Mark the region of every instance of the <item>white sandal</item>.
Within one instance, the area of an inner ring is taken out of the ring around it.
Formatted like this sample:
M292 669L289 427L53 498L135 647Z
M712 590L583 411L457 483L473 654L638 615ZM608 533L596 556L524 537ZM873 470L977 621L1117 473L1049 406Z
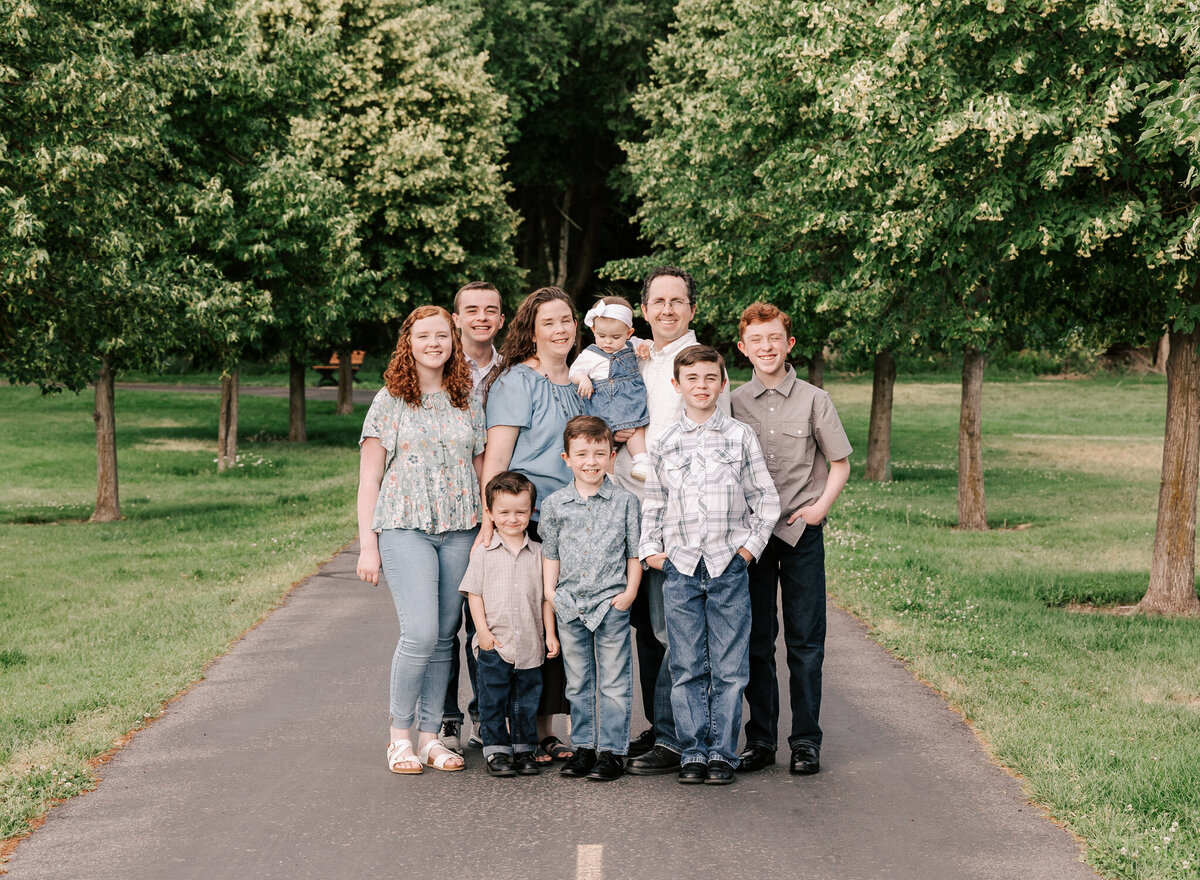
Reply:
M389 770L393 773L405 775L415 775L423 772L423 761L414 753L412 740L402 739L390 742L387 748L387 757ZM407 750L409 754L402 754Z
M449 750L440 739L434 739L421 748L418 754L418 760L424 765L434 769L449 772L465 770L465 763L461 757ZM436 747L443 749L443 753L430 758L430 752ZM456 766L445 766L451 761L457 759L460 763Z

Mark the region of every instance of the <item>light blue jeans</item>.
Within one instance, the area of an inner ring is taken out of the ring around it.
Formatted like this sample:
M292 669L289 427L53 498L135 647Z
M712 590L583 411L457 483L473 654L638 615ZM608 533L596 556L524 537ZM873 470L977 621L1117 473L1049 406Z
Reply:
M431 534L419 530L387 529L380 533L378 543L383 573L394 601L402 632L392 660L390 686L391 725L400 729L410 729L415 719L421 732L439 732L450 670L451 644L458 628L463 599L458 589L468 564L470 551L478 529Z
M625 755L628 749L632 708L632 656L629 612L610 607L594 633L577 617L567 621L557 619L558 635L566 677L566 694L571 708L571 742L576 749L585 748Z

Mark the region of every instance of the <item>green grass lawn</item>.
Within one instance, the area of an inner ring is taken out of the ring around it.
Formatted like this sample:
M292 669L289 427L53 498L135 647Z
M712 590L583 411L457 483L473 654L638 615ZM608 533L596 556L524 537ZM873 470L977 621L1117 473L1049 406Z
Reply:
M925 377L896 386L892 483L862 482L870 378L827 383L857 449L853 478L832 517L827 542L831 593L968 718L997 758L1021 776L1032 798L1087 841L1091 864L1112 877L1194 878L1200 859L1200 623L1068 611L1069 603L1132 604L1145 588L1153 533L1165 391L1162 379L1109 378L1074 381L990 382L984 392L984 442L990 533L954 531L958 384ZM242 466L223 476L215 474L215 396L118 391L117 408L124 523L84 525L93 501L95 470L90 396L43 399L31 390L0 387L0 550L6 563L0 571L0 838L19 832L52 801L91 784L90 762L200 675L205 664L272 606L286 589L352 537L357 435L363 413L337 419L330 404L309 403L310 444L298 447L286 443L286 400L242 396Z
M1117 604L1136 602L1146 586L1154 528L1165 403L1164 380L1127 378L1061 382L992 383L984 389L984 443L989 533L962 533L954 529L958 384L898 384L893 429L894 482L868 485L855 474L831 520L828 543L831 594L870 625L876 638L940 691L966 716L997 758L1021 776L1031 797L1087 841L1090 864L1108 876L1134 878L1195 878L1200 861L1200 620L1164 620L1067 610L1070 603ZM863 382L830 387L862 462L871 388Z
M93 781L88 762L112 748L115 740L161 711L165 702L199 677L206 664L272 607L284 592L355 535L353 507L357 475L356 442L363 414L335 418L332 403L309 402L309 445L287 443L287 399L240 397L242 435L238 467L218 477L215 462L217 404L215 395L118 391L116 401L122 523L86 525L94 501L96 464L91 394L42 398L32 389L2 387L0 397L0 571L0 839L20 832L53 801L88 787Z

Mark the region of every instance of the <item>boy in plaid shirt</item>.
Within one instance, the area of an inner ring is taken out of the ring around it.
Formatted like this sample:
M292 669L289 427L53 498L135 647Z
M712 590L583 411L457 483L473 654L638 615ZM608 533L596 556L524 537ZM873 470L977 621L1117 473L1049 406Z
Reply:
M685 415L651 444L651 473L647 481L639 553L646 565L662 570L667 577L663 589L670 654L671 702L682 753L680 783L731 783L739 759L736 750L743 692L748 680L749 631L751 622L747 566L762 553L780 515L779 498L752 430L717 410L717 400L725 380L724 360L714 348L694 345L675 358L673 385L683 398Z

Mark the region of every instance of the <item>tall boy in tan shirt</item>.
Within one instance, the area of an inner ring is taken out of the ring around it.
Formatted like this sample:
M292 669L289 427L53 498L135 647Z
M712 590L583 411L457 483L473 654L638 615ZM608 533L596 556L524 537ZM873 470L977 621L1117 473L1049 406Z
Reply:
M755 372L751 381L732 392L732 415L755 430L780 499L782 514L762 555L749 569L751 618L749 681L745 693L750 712L746 728L746 746L739 757L742 772L756 771L775 763L779 704L774 645L778 636L777 593L782 599L792 720L788 743L791 750L790 771L796 774L818 773L822 733L818 723L826 626L823 524L850 471L848 457L852 450L828 393L798 378L786 359L796 340L790 336L791 318L772 304L754 303L743 312L739 324L739 350L748 357Z

